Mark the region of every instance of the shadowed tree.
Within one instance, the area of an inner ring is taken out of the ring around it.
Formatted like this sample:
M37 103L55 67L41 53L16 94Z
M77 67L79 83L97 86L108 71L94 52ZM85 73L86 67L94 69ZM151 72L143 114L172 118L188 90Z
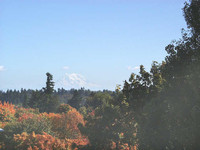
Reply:
M151 98L150 102L146 104L143 110L143 118L141 117L138 135L139 143L139 149L158 150L162 149L175 150L179 150L183 149L188 150L198 150L200 147L199 138L200 140L200 117L199 119L200 111L200 74L199 76L200 68L200 41L199 37L200 25L200 0L192 0L189 2L185 3L185 7L183 8L185 19L190 30L188 32L184 31L181 39L170 44L165 48L168 54L165 59L166 61L164 65L160 70L163 78L166 82L163 90L159 93L157 97Z

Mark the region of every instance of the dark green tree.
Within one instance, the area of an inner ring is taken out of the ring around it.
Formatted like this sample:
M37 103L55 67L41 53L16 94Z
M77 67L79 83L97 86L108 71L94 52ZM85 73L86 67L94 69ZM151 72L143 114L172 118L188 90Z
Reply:
M68 104L73 107L77 109L79 109L81 101L82 101L81 93L77 90L74 90L73 93L73 97L69 100Z
M35 90L37 91L33 91L30 99L28 102L28 106L32 108L38 108L42 106L40 105L42 101L41 100L43 91L42 93L42 90Z
M90 142L90 146L89 144L85 149L104 149L108 150L111 149L112 142L116 142L116 149L120 149L120 145L124 145L122 144L127 143L130 145L134 145L135 140L133 135L136 131L134 118L132 118L132 116L128 111L128 104L125 100L123 95L119 87L116 91L114 96L110 96L108 92L102 92L104 93L98 92L92 95L95 96L86 103L89 104L93 104L91 105L94 109L91 114L89 114L86 118L86 124L85 126L81 126L79 127L83 135L85 135L89 138Z
M199 10L200 1L198 0L190 0L190 2L185 2L185 5L183 9L184 13L185 20L189 29L191 29L193 34L197 34L200 35L200 8Z
M199 117L200 113L200 74L199 76L200 68L200 41L199 37L200 23L200 0L192 0L189 2L185 3L185 7L183 8L186 21L188 25L189 31L184 31L181 39L170 44L165 48L168 54L165 59L166 61L163 66L159 71L161 72L162 78L166 81L163 89L155 98L151 98L150 102L145 105L143 109L142 116L140 122L138 135L139 143L139 149L150 149L155 150L164 149L177 150L181 149L192 150L196 150L200 148L200 145L198 141L200 137L200 121Z
M56 110L59 104L58 96L54 94L54 86L53 77L50 73L46 73L47 76L46 87L42 89L44 90L37 91L37 90L32 93L32 97L31 97L28 105L33 108L39 108L40 112L56 112Z
M59 102L58 98L54 93L54 87L53 76L49 73L47 71L46 76L47 76L46 87L42 89L44 89L44 93L42 97L40 98L42 98L42 102L41 104L42 106L41 111L50 112L56 112L57 110L57 106L58 108Z
M46 75L47 77L46 86L47 87L43 88L46 94L53 94L54 90L54 87L53 76L49 73L47 71Z

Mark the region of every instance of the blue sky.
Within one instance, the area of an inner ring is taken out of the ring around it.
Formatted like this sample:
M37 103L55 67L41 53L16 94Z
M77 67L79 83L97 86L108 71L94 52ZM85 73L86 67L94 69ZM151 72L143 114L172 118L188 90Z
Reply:
M138 73L138 66L143 64L148 71L153 60L161 62L166 55L165 48L172 40L181 38L181 28L186 28L182 10L181 10L184 5L184 0L102 0L32 0L6 0L0 2L0 90L28 88L35 89L40 89L45 86L46 78L46 72L53 74L56 88L61 87L66 89L83 87L95 90L100 90L105 89L114 90L117 84L123 84L123 81L128 79L132 72Z

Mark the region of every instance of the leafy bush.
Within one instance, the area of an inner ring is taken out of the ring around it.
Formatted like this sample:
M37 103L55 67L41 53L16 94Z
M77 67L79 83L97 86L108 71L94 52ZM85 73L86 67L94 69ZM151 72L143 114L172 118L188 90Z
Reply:
M16 118L20 118L22 115L27 114L39 114L39 109L26 108L20 107L21 108L16 108L15 116Z
M44 132L43 134L35 134L35 132L30 133L32 134L26 134L28 133L24 132L21 134L14 135L14 140L16 144L17 145L13 148L17 149L22 150L20 149L35 150L51 150L55 149L62 150L66 150L70 148L71 147L71 143L68 143L64 141L66 140L61 140L54 137Z
M12 104L7 103L9 102L3 102L5 103L0 102L0 128L2 128L9 122L10 122L15 119L14 117L15 111L14 107L16 107Z
M41 133L45 132L51 135L55 135L54 134L51 130L51 123L47 118L39 116L40 115L36 115L29 113L31 114L24 114L20 117L19 117L17 121L14 121L7 124L4 128L4 134L2 134L0 135L0 139L5 145L5 149L12 149L14 143L16 143L13 140L13 135L16 134L20 134L23 132L25 132L29 134L33 132L33 131L38 134L43 134Z
M64 150L77 149L77 147L82 147L80 146L88 144L88 139L59 139L52 136L44 132L43 134L36 134L33 132L30 134L26 134L28 133L24 132L21 134L14 135L15 147L13 148L17 149L22 150L20 149L37 150Z
M55 116L51 118L52 124L52 129L58 136L60 138L65 139L63 138L68 138L72 139L79 138L81 135L80 130L78 128L78 124L85 124L84 121L83 116L74 108L73 108L66 113L63 113L59 115Z
M28 150L35 149L33 150L41 149L41 150L45 149L54 150L52 149L67 150L74 149L88 144L89 142L87 138L82 136L78 128L78 124L85 124L83 117L77 110L66 104L60 105L60 111L63 114L57 113L39 113L39 110L30 108L26 109L21 107L19 108L13 105L8 103L3 103L5 104L0 103L0 125L4 124L4 132L0 134L0 149L12 150L15 149L30 149Z
M66 113L73 108L69 105L67 104L61 104L58 108L57 112L60 113Z

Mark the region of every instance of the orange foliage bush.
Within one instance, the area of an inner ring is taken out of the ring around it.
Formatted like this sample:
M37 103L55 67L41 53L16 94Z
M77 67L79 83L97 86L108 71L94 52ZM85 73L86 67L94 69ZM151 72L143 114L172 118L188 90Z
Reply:
M15 140L17 144L15 148L19 149L36 150L52 150L56 149L63 150L71 150L73 145L79 146L88 144L88 141L85 139L74 139L76 140L68 139L63 139L61 140L52 136L47 134L44 131L43 135L32 133L33 134L28 134L25 132L24 132L21 134L14 135L14 140Z
M25 112L23 115L18 118L18 122L20 122L24 120L26 120L30 118L32 119L35 115L30 113L29 114L25 114Z
M9 102L0 102L0 127L2 128L9 122L13 119L14 119L15 110L14 107L16 107L12 104L7 103Z
M61 118L61 114L52 113L48 113L44 112L44 113L39 114L39 116L44 117L45 117L51 120L55 118Z
M15 117L17 117L17 121L20 122L21 122L28 119L37 119L35 120L39 121L44 117L46 117L46 115L44 115L41 113L39 113L39 110L30 108L24 108L20 107L22 108L17 108L16 110Z
M33 134L28 134L25 132L24 132L21 134L14 135L14 140L18 143L16 147L18 149L36 150L54 150L52 149L66 150L70 148L71 147L70 143L66 143L65 140L61 140L51 136L52 135L49 135L44 132L43 135L32 133Z
M64 112L59 114L53 113L39 113L38 109L24 108L20 108L16 107L12 104L6 102L2 103L0 101L0 127L5 129L9 129L10 138L6 139L5 138L1 141L0 146L4 147L4 149L13 147L13 149L44 150L51 150L55 149L64 150L76 149L79 147L84 146L89 144L89 140L86 137L82 136L80 131L78 128L78 124L85 124L83 117L76 109L70 106L67 106L68 110ZM8 144L14 133L14 144ZM16 134L16 131L20 131L19 134ZM64 104L61 108L65 109ZM13 122L8 124L7 123L13 120ZM32 133L33 134L27 134Z
M27 108L20 107L19 109L17 106L16 110L15 117L18 118L22 116L24 114L39 114L39 109Z
M65 139L63 138L68 138L75 139L81 137L81 134L79 129L78 128L78 124L85 124L83 117L75 108L70 109L67 113L63 113L55 116L51 118L52 122L53 128L52 130L57 133L59 137Z

